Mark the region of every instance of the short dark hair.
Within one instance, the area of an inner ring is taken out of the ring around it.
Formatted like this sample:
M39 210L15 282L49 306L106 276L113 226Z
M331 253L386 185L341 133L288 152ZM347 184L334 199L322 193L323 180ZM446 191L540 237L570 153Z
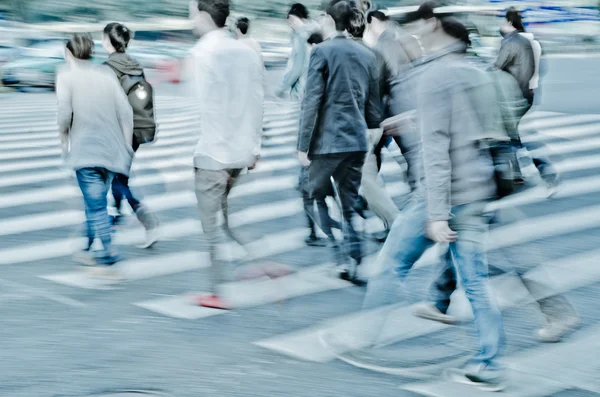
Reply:
M121 53L125 52L132 37L131 31L125 26L121 24L117 23L109 23L104 29L103 33L108 37L112 45L117 52Z
M373 10L375 11L370 11L367 15L367 23L371 24L373 19L376 19L380 21L384 22L389 20L389 18L385 13L380 10Z
M303 4L299 3L294 3L290 8L290 9L287 15L288 18L293 15L301 19L308 19L309 15L308 9Z
M211 17L215 24L220 28L224 27L229 16L230 12L230 4L229 0L197 0L198 5L198 9L201 13L203 11L208 13Z
M353 9L349 2L343 0L341 1L334 0L330 5L327 10L327 14L331 16L335 23L336 30L340 32L347 31L350 27L350 22L352 18L353 14Z
M522 19L521 13L514 7L509 7L511 8L508 8L505 15L505 19L512 24L512 26L520 32L525 32L525 30Z
M361 10L357 8L353 8L353 11L348 30L348 32L352 37L357 38L362 38L364 34L366 27L366 19L364 14Z
M87 60L91 58L93 54L94 42L89 34L75 34L67 41L66 47L76 59Z
M442 28L446 34L460 40L468 46L472 44L471 43L468 30L464 24L454 17L449 14L436 13L434 9L438 6L434 1L429 1L422 4L417 11L410 14L407 21L426 20L433 18L439 19Z
M245 35L246 35L248 31L250 26L250 22L248 18L246 17L242 17L237 20L236 25L237 29L239 29L242 34Z
M308 44L312 45L316 45L322 43L324 40L323 35L319 32L313 32L309 37L307 41Z

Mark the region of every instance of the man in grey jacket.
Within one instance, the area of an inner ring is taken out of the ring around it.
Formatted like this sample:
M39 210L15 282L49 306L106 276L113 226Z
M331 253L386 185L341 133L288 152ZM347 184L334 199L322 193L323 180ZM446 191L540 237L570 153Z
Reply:
M328 7L327 14L335 23L337 35L314 48L311 54L306 93L302 103L298 144L299 159L302 165L309 168L309 191L315 199L324 199L333 178L338 186L345 223L344 227L345 241L345 255L334 245L338 264L346 266L349 259L353 266L360 264L362 257L360 238L352 224L356 208L365 155L368 150L367 129L378 128L381 121L381 108L375 56L366 48L345 36L344 32L348 29L352 15L352 8L347 1L336 2ZM342 278L355 279L354 268L342 270Z
M533 94L530 88L530 82L535 73L535 60L532 45L530 40L520 34L524 29L521 19L520 13L514 8L508 9L503 23L500 28L500 32L504 38L497 58L495 62L495 67L511 74L517 81L523 93L523 95L531 104L533 101Z
M490 155L479 143L482 139L489 138L493 130L495 113L489 113L495 107L494 90L491 80L481 71L468 63L464 57L464 42L469 42L468 32L461 23L450 17L436 17L432 3L425 3L417 13L417 27L422 44L430 54L421 76L418 93L418 108L423 150L424 178L424 191L426 199L427 234L434 242L450 244L446 260L453 262L472 308L479 338L480 350L464 369L447 372L453 381L475 385L483 389L495 391L504 389L503 371L497 362L503 348L504 336L502 317L490 289L485 251L485 242L490 216L485 213L484 208L488 201L496 196L493 162Z

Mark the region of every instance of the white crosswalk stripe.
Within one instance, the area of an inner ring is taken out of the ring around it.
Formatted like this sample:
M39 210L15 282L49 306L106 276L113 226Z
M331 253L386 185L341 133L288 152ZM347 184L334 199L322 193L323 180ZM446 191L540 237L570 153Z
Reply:
M0 109L0 264L35 268L40 281L52 286L71 289L106 290L98 293L110 293L116 282L96 280L83 271L69 271L55 262L76 253L86 241L77 235L85 222L80 192L72 171L64 168L55 130L56 109L54 95L16 95ZM297 190L299 165L295 157L298 105L287 103L266 103L265 108L264 139L261 160L254 171L242 176L230 195L230 223L235 231L257 231L254 238L242 247L232 243L223 245L220 253L227 258L232 257L243 263L289 260L294 273L280 278L233 282L223 285L224 294L238 311L326 292L340 294L352 285L333 277L328 252L306 247L302 200ZM193 184L192 155L197 138L195 104L177 97L157 96L157 104L160 135L156 143L140 148L134 162L130 186L145 193L144 201L161 219L161 245L165 248L181 239L197 237L198 245L175 251L161 251L152 255L127 257L117 265L125 285L163 277L195 272L206 274L211 262L202 247L203 232L195 210L196 200ZM523 130L537 130L537 134L525 134L522 141L546 144L531 154L557 154L556 168L565 175L552 198L557 204L549 205L546 187L537 187L490 204L490 210L516 207L534 211L532 215L513 224L495 228L490 234L488 248L492 251L600 229L600 207L590 199L600 191L600 177L595 175L600 168L600 116L535 113L523 122ZM594 357L600 346L591 335L598 329L582 330L567 344L550 348L536 347L505 359L514 379L536 379L536 388L525 382L510 393L524 397L545 396L575 387L596 392L600 391L600 383L574 357ZM319 336L322 331L341 332L357 329L384 312L390 318L382 335L386 343L396 343L445 330L446 326L417 319L405 305L368 312L357 312L308 327L255 341L256 345L280 354L307 361L328 362L336 356L322 346ZM545 262L527 274L535 280L552 286L559 293L600 283L599 251L589 250ZM163 316L197 321L224 313L219 310L198 307L190 303L189 289L167 294L159 284L153 294L141 293L128 302L143 311ZM508 311L531 300L516 277L504 275L493 279L492 284L501 306ZM388 152L380 172L392 197L400 199L409 191L404 181L405 164L399 165ZM405 388L422 395L439 396L478 395L474 390L441 381L407 384ZM125 249L144 241L144 228L132 222L114 234L115 243ZM568 357L569 371L563 372L550 361L539 371L533 363L546 357ZM415 267L422 269L434 264L444 248L435 246ZM299 267L293 257L315 255L317 265ZM362 271L366 276L376 273L374 252L368 259ZM464 299L458 291L451 307L456 312L464 313ZM367 222L368 230L377 230L380 221Z

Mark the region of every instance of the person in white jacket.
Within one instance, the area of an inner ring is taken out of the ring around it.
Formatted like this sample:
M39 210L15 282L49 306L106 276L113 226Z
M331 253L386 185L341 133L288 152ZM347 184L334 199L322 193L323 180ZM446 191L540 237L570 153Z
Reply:
M212 278L211 295L198 297L196 303L202 306L221 309L226 309L230 307L216 290L225 280L223 273L224 264L218 261L217 251L221 236L217 222L217 212L223 212L225 233L233 237L228 227L228 214L227 197L232 187L244 169L253 169L259 159L262 132L264 96L262 67L258 53L236 38L226 29L226 22L230 12L230 0L197 0L190 3L190 17L194 23L196 33L202 37L191 51L191 93L197 101L198 126L199 140L194 153L195 187L202 227L209 246Z

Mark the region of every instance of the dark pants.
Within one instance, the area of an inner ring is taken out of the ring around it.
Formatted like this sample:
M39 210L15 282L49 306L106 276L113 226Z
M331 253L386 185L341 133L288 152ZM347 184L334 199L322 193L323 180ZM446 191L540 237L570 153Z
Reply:
M312 237L316 235L316 231L315 227L317 224L330 240L334 240L335 239L332 232L332 226L334 223L329 214L329 209L324 199L315 200L310 194L308 188L309 176L309 172L307 168L302 168L299 177L299 189L302 193L304 210ZM334 196L333 186L330 185L328 196ZM314 206L316 200L318 213L315 213Z
M355 215L358 211L359 196L358 194L362 177L362 168L367 154L363 152L354 152L313 156L309 170L309 193L317 202L324 201L331 188L331 178L333 178L337 186L344 220L343 230L344 234L344 244L343 255L351 257L360 264L362 260L362 250L360 237L352 223ZM319 210L322 224L327 220L322 218L323 212ZM337 257L338 262L343 258Z
M112 191L113 197L115 201L115 206L119 211L120 209L123 198L127 200L134 212L136 211L140 205L140 201L135 198L129 186L129 177L125 175L120 174L116 174L113 179L112 184ZM134 135L132 145L134 152L136 152L140 145Z

